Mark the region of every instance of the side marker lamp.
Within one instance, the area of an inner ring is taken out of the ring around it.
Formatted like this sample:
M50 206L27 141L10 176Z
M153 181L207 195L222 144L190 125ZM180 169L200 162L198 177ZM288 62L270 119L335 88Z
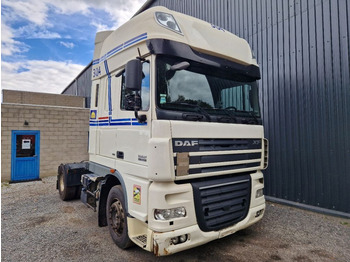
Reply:
M175 19L171 14L160 12L156 12L155 14L155 18L159 25L163 26L164 27L177 33L182 34L182 33Z

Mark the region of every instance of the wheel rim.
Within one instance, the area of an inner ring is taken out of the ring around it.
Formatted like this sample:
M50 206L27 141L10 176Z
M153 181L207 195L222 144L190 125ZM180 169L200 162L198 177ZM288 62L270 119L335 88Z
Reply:
M63 192L64 190L65 185L64 184L63 174L61 174L60 177L60 182L59 180L60 186L60 191Z
M123 233L125 217L124 215L124 211L122 205L122 203L118 200L120 199L114 199L112 204L111 204L109 212L110 216L110 218L109 218L111 226L114 232L119 236Z

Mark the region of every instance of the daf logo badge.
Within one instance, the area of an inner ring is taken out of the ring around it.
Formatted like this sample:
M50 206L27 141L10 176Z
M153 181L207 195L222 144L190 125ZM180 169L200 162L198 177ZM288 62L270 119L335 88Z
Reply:
M185 140L183 141L177 140L176 139L174 143L176 147L189 146L196 146L198 145L198 141L194 140Z

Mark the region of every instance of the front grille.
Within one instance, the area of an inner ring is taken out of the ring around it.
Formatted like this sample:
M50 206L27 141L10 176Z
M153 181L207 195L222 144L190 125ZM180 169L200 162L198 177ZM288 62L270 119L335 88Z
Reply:
M251 180L250 176L247 172L246 174L232 175L208 179L201 181L192 181L191 184L193 189L197 221L200 228L204 232L220 230L236 223L244 219L247 215L249 209L251 189Z
M185 175L196 175L204 174L209 176L214 175L221 175L253 171L261 167L262 163L262 140L258 138L256 139L193 139L179 139L173 138L173 145L175 172L177 179L185 179Z
M240 150L253 149L257 149L261 148L261 140L259 139L199 139L199 151L213 151L234 150Z

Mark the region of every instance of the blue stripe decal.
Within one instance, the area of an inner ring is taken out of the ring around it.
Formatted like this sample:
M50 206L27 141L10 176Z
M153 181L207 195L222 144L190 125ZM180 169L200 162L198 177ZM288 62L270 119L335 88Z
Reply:
M147 36L140 38L129 43L124 46L124 48L126 48L142 40L147 38Z
M144 33L131 39L125 42L124 45L129 44L127 43L134 42L132 41L139 39L140 38L144 39L142 38L146 36L147 38L147 33Z
M113 49L107 53L107 57L108 57L119 51L123 49L123 45L124 44L120 45Z
M132 118L125 118L123 119L111 119L111 122L115 122L124 121L129 121L130 123L131 119Z
M108 96L109 112L109 120L111 119L112 111L112 107L111 92L111 76L112 75L108 74Z
M124 122L120 123L112 123L109 125L114 126L123 126L121 125L125 126L128 125L126 126L131 126L131 123L129 122Z
M132 125L135 126L147 126L147 123L146 123L132 122Z
M109 116L109 120L90 120L90 126L147 126L147 122L145 123L139 123L137 119L135 118L127 118L117 119L113 119L110 117Z
M103 62L111 56L128 47L142 40L147 39L147 33L144 33L131 39L116 47L109 51L100 58L93 60L92 64L95 65L99 64L99 63Z
M89 122L92 123L102 123L100 124L107 123L108 124L109 123L108 120L107 121L103 121L95 122Z
M107 61L104 61L105 68L107 76L108 74L109 76L109 71Z
M106 73L108 76L108 100L109 116L113 115L112 114L112 110L111 93L111 77L108 66L107 60L104 61L104 62Z

